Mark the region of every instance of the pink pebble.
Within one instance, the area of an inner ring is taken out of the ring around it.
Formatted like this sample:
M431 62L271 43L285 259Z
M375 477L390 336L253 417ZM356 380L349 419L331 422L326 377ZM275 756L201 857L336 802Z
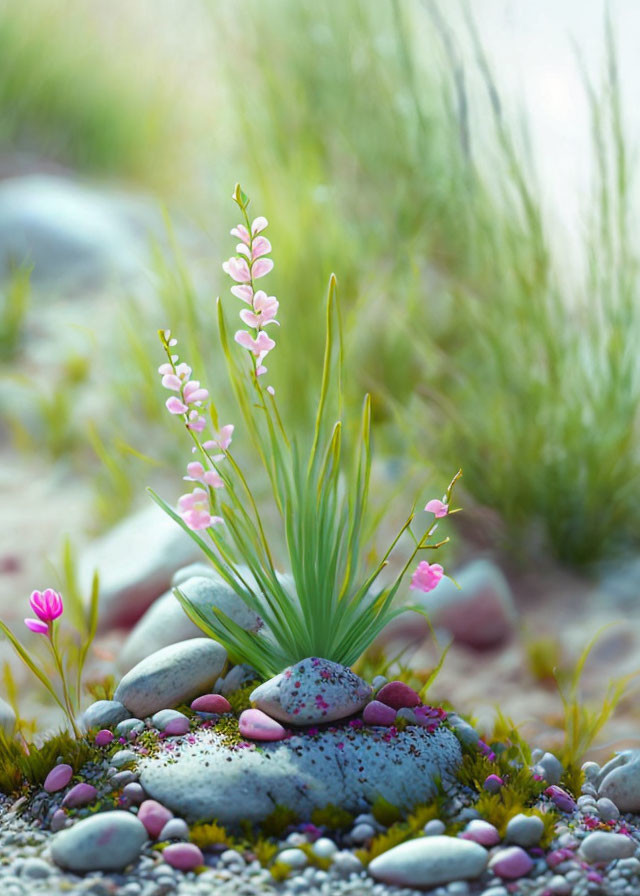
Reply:
M50 826L51 831L55 833L60 831L64 829L66 825L67 819L67 814L61 809L57 809L54 813L51 819Z
M197 698L191 703L190 708L196 712L203 712L215 714L228 713L232 711L232 707L228 701L224 696L217 694L206 694Z
M489 868L498 876L507 880L513 880L522 877L530 872L534 865L533 861L523 848L518 846L515 846L502 849L495 853L489 862Z
M95 741L96 746L105 746L111 743L114 739L114 734L110 730L106 729L102 729L96 734Z
M162 732L166 735L173 736L183 735L189 732L190 728L189 720L186 717L182 718L176 717L178 718L171 719L164 728Z
M277 741L282 740L286 735L286 729L275 720L271 718L259 709L247 709L242 712L239 719L239 731L243 736L254 740L263 741Z
M97 791L94 786L84 782L81 782L72 787L65 796L62 802L62 807L73 808L84 806L92 802L97 796Z
M204 860L202 852L195 844L189 843L177 843L167 846L162 853L163 858L171 867L185 872L190 871L204 864Z
M573 813L577 807L577 803L568 792L556 785L552 785L545 790L544 792L553 802L560 811L567 813Z
M484 780L483 788L490 793L494 794L500 791L504 784L503 779L499 776L495 774L491 774Z
M496 828L490 823L481 819L473 819L468 824L464 832L459 835L463 839L470 840L486 847L490 847L495 845L500 842L500 836Z
M171 811L155 800L146 800L141 803L138 813L138 818L143 824L152 839L157 839L165 824L174 817Z
M419 705L421 701L420 697L415 690L404 683L396 680L386 683L376 695L376 700L389 706L397 710L403 708L412 708Z
M61 764L56 766L50 771L45 780L43 785L45 790L50 793L58 792L66 787L69 783L73 775L73 770L71 766L67 764Z
M394 724L396 719L396 710L389 706L377 700L373 700L365 706L362 717L364 722L368 725L389 727Z

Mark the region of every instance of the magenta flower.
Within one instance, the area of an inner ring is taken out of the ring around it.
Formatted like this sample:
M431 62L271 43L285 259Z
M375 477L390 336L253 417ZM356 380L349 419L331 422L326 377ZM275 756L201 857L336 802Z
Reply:
M421 561L418 565L412 577L410 587L413 590L418 590L427 593L435 589L441 580L444 574L443 567L439 564L430 564L426 561Z
M207 529L212 525L224 522L220 517L211 515L210 510L210 505L208 493L203 488L197 488L192 492L184 495L179 498L178 505L180 515L189 528L196 530Z
M39 620L32 618L25 618L24 621L25 625L32 631L36 633L48 634L49 630L49 625Z
M44 622L50 622L62 615L64 607L61 595L53 589L49 588L42 592L34 591L30 598L30 605L40 620Z
M426 505L424 509L427 512L433 513L436 518L442 518L448 514L449 509L447 504L438 499L431 499Z

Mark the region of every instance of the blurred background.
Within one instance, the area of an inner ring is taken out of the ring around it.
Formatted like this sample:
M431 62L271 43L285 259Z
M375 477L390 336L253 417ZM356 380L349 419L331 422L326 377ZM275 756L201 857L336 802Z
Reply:
M235 311L220 263L233 252L231 191L236 180L252 198L253 212L268 216L276 266L268 286L280 301L281 333L270 369L286 422L302 431L309 425L319 378L325 287L332 270L338 277L346 334L348 407L358 408L364 390L374 397L376 497L389 508L379 525L381 542L414 500L440 495L459 466L465 472L457 498L465 512L442 528L453 537L441 560L462 584L426 601L436 627L455 640L433 694L490 725L497 704L548 746L561 734L561 703L554 675L566 682L585 643L601 632L584 672L584 700L600 705L610 679L636 670L640 625L640 382L636 159L639 8L631 0L477 1L351 0L325 4L296 0L137 0L39 0L38 5L3 0L0 9L0 600L3 618L19 626L28 593L51 582L83 588L90 566L101 566L107 623L98 656L110 663L120 637L107 629L129 626L167 585L172 569L193 558L150 523L145 485L155 485L169 501L179 496L186 448L180 428L168 421L156 367L163 361L155 330L169 326L220 407L231 407L213 313L217 294ZM631 692L607 734L607 746L633 742L639 713ZM404 660L428 667L437 655L425 631ZM397 630L384 643L391 654L406 643L406 630Z

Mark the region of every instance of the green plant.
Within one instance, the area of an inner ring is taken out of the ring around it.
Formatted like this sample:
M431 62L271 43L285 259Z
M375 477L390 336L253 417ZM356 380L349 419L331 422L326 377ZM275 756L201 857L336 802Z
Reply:
M25 786L37 786L42 785L47 775L62 756L64 762L72 766L75 774L83 765L98 755L96 747L83 738L78 738L65 732L53 735L39 747L33 744L26 745L8 737L0 730L0 791L9 794L15 793Z
M367 523L371 461L371 403L365 397L359 430L345 459L342 387L343 346L335 277L331 278L327 299L325 356L314 430L305 460L304 437L290 439L282 423L272 386L263 386L264 360L275 344L264 328L275 321L279 303L253 284L272 269L273 262L265 257L272 245L260 234L268 224L262 216L250 221L247 209L250 201L237 184L233 197L244 219L232 232L242 241L237 254L223 266L236 283L231 292L250 306L239 315L255 331L239 330L234 340L249 352L249 370L231 352L222 306L218 304L220 337L234 393L255 452L271 485L273 500L281 518L296 597L277 573L272 549L254 493L229 447L234 426L220 427L214 405L210 406L214 438L202 437L208 423L201 410L210 393L190 378L192 369L175 354L176 341L167 330L159 333L168 361L160 369L165 387L176 393L165 402L170 413L181 418L194 444L197 460L188 466L189 477L198 484L192 493L180 497L178 513L152 491L152 498L189 534L238 596L265 621L270 635L247 633L215 607L209 612L195 605L177 588L174 592L189 617L204 631L224 644L232 658L246 662L267 678L303 658L319 656L349 665L356 661L387 624L404 610L391 606L407 571L420 551L435 549L447 541L430 543L438 518L456 511L448 506L459 472L450 483L443 501L433 500L426 507L434 520L420 536L412 531L416 511L412 511L373 570L365 574L362 569ZM374 593L373 589L401 537L406 534L414 545L391 584ZM427 592L437 585L444 571L440 565L419 562L410 586ZM250 570L250 578L240 570L238 557ZM336 413L339 419L332 426L329 415Z
M24 267L14 270L11 276L0 290L0 362L7 362L12 360L17 354L21 344L26 316L30 300L30 282L31 268Z

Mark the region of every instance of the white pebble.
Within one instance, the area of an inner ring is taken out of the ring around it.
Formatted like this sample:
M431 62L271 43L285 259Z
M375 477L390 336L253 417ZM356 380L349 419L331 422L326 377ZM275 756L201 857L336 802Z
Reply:
M308 859L305 853L299 849L294 847L285 849L277 855L277 861L285 864L294 869L303 869L308 863Z
M307 839L305 835L299 832L294 832L288 835L285 841L288 845L294 847L298 847L307 842Z
M362 823L355 826L351 832L351 840L356 844L362 844L374 837L375 831L373 827L368 824Z
M424 834L428 836L438 836L444 834L446 827L444 823L439 819L433 819L426 823L423 829Z
M338 850L336 845L330 838L324 837L320 837L312 846L312 850L314 854L320 858L329 858L335 854Z

